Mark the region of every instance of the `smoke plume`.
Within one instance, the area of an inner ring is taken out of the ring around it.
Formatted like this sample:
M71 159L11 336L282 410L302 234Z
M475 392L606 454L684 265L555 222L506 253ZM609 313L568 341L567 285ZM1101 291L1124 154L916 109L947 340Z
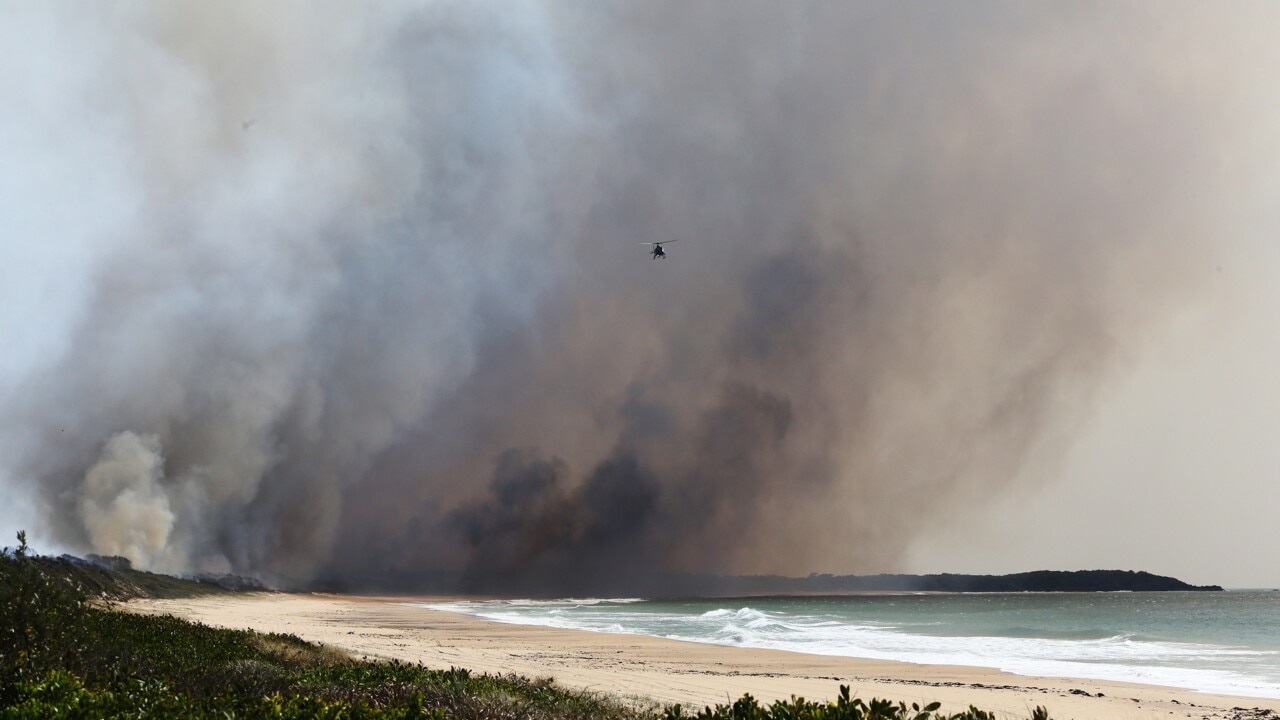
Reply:
M918 524L1043 473L1146 331L1192 300L1211 228L1229 208L1233 165L1250 137L1250 78L1268 76L1248 55L1266 41L1246 13L1183 6L860 3L496 3L425 0L376 3L44 3L3 9L0 35L13 61L0 70L0 98L11 111L0 124L0 234L7 250L6 359L0 369L0 483L43 510L39 522L57 542L169 571L233 571L285 582L419 589L444 573L489 591L608 591L672 572L893 571ZM665 260L648 260L643 242L675 240Z

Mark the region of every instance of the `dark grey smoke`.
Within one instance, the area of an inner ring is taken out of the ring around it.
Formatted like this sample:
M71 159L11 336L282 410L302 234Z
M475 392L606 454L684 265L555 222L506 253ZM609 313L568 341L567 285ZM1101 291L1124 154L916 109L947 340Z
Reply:
M791 417L788 403L745 386L727 387L721 404L706 414L696 432L684 441L694 448L690 464L669 474L666 482L646 467L636 450L624 444L577 483L563 462L541 458L531 451L508 451L500 457L486 497L452 510L441 524L431 545L461 539L455 555L465 563L457 584L468 591L555 593L654 591L654 584L672 571L716 567L739 554L744 535L761 520L761 499L782 495L787 478L770 458L783 446Z
M257 574L277 580L416 589L448 576L483 591L606 591L675 572L891 571L920 526L1046 470L1137 336L1195 293L1190 272L1222 207L1217 163L1236 151L1233 133L1246 102L1223 88L1238 62L1230 39L1251 22L1204 8L877 3L583 4L402 2L366 7L143 2L127 12L51 3L4 11L18 62L0 70L0 99L20 114L0 141L36 146L5 243L47 245L80 263L40 265L67 284L52 302L28 295L30 355L5 366L2 467L7 487L31 498L58 542L160 569ZM642 242L677 239L665 261L648 261Z

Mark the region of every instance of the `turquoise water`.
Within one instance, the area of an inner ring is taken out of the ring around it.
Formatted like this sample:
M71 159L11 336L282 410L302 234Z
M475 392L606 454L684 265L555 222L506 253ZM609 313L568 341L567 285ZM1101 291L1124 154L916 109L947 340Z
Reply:
M1234 591L1187 593L920 594L815 597L667 600L500 600L432 604L427 607L466 613L505 622L619 633L630 633L725 645L781 649L808 653L898 660L919 663L986 666L1026 675L1124 680L1242 696L1280 698L1280 591Z

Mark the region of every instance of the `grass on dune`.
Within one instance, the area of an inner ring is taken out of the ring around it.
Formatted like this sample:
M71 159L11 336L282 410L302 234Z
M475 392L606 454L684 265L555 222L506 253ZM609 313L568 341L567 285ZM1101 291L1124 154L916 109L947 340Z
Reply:
M588 718L660 720L695 717L711 720L991 720L994 716L976 709L949 716L938 713L936 704L925 708L850 697L846 686L834 702L812 702L796 698L763 706L748 694L736 702L690 714L678 705L666 708L629 704L602 694L562 689L549 680L532 680L512 675L473 674L464 669L435 670L406 663L357 661L338 650L303 641L295 636L217 629L167 616L139 615L113 610L97 600L135 595L166 596L220 591L208 584L90 566L71 560L30 556L21 532L18 547L0 552L0 720L23 718L98 719L205 718L223 720L246 718L317 718L337 720L433 718L494 719ZM1032 720L1047 720L1047 713L1038 708Z

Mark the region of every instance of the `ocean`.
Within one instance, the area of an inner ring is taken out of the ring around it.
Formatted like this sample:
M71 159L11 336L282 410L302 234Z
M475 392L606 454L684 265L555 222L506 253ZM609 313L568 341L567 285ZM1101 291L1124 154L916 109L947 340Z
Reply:
M492 600L424 604L430 608L465 613L502 622L615 633L630 633L721 645L780 649L814 654L886 659L928 664L950 664L991 667L1023 675L1121 680L1240 696L1280 698L1280 591L1226 591L1222 592L917 594L669 600L616 599Z

